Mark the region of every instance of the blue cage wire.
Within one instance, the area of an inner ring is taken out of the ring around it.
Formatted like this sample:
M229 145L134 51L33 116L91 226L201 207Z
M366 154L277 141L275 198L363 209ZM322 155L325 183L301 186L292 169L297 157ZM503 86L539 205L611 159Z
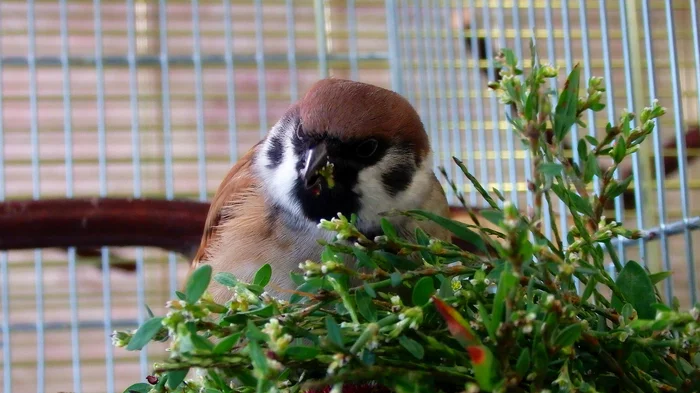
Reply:
M484 184L499 189L522 208L531 202L525 190L531 164L508 124L503 108L485 86L497 73L489 61L501 47L511 47L519 58L527 60L529 39L536 38L541 58L559 65L562 75L580 61L586 77L605 76L607 110L585 119L595 134L625 109L636 112L656 98L669 109L648 147L635 155L631 170L636 176L629 207L620 199L611 213L618 221L652 230L656 241L618 242L622 256L641 259L652 269L672 269L675 273L664 287L668 299L676 295L684 307L697 301L695 261L698 222L696 200L700 187L691 159L699 155L696 147L686 145L687 126L700 122L700 21L697 1L438 0L257 0L5 1L0 3L0 201L41 200L49 198L118 197L208 200L232 163L264 135L289 103L297 99L316 79L329 76L360 80L397 90L417 107L432 140L436 167L445 166L475 206L484 203L456 172L450 157L461 157ZM0 251L2 380L3 392L121 392L127 382L146 377L151 363L164 354L157 344L138 354L112 348L110 335L113 329L133 327L147 318L146 303L155 311L175 294L187 270L187 259L173 252L147 248L102 248L91 254L73 248ZM135 261L135 272L116 268L123 261ZM676 162L676 172L664 177L666 162ZM578 128L573 139L584 136ZM677 141L670 149L664 142Z

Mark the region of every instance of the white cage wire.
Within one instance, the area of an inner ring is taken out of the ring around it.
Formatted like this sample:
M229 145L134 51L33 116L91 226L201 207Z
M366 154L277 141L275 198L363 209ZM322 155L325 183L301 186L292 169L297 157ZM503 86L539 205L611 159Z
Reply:
M219 0L33 1L3 0L0 4L0 202L59 198L118 197L208 200L234 161L259 140L285 109L319 78L331 76L368 82L398 91L418 108L435 150L435 166L445 166L475 206L483 203L457 173L450 157L460 157L485 186L497 188L523 208L530 203L526 190L529 164L524 150L514 138L502 107L486 88L497 72L489 61L500 47L512 48L520 59L529 59L528 41L535 37L542 58L559 66L563 75L579 61L588 76L605 76L607 110L585 120L598 133L625 108L635 112L657 98L668 110L647 148L636 154L630 170L636 175L629 201L619 200L611 214L628 225L649 229L653 239L618 244L625 259L640 258L652 270L674 270L663 292L687 306L697 301L695 254L699 238L696 200L700 189L694 158L700 155L687 130L700 122L700 21L697 1L437 0ZM1 385L4 392L120 392L132 381L145 378L152 362L164 355L157 344L139 354L111 348L112 329L134 327L147 317L146 303L157 313L180 285L187 270L187 258L152 247L102 248L91 254L74 248L21 250L6 248L0 252ZM121 270L117 265L134 262L136 271ZM583 135L574 129L574 141Z

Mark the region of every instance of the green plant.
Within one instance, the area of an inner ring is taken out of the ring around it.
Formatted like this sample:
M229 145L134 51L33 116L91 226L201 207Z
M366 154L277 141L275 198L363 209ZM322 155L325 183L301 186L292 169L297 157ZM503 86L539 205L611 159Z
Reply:
M486 191L457 158L455 162L490 207L469 225L422 211L396 212L415 219L432 220L483 251L476 255L417 230L415 242L399 238L388 220L381 221L384 235L370 240L354 226L355 217L338 217L319 225L338 234L337 241L327 244L319 262L307 261L292 276L299 290L287 303L263 292L272 274L269 265L262 266L252 283L244 283L227 273L218 273L213 279L231 288L231 300L218 305L205 293L213 274L208 265L195 270L179 299L169 302L166 317L152 317L135 332L115 332L115 345L139 351L151 340L169 341L169 359L155 365L151 382L132 385L127 392L301 392L328 387L339 393L343 385L371 381L398 392L700 392L700 355L699 304L686 312L664 304L654 285L670 275L666 272L651 274L635 261L620 261L613 246L613 238L640 238L644 234L603 217L605 203L621 195L632 179L614 180L614 171L654 130L654 120L665 113L657 103L643 110L635 126L633 113L624 113L616 124L609 124L601 140L588 136L578 142L578 164L566 159L560 145L573 126L587 127L580 118L585 110L602 111L602 79L593 77L580 97L579 66L573 68L558 98L542 90L547 79L558 76L554 67L539 64L533 43L532 69L526 77L512 51L504 50L498 60L504 65L501 82L489 85L513 110L509 120L531 155L534 175L528 185L535 198L531 214L522 214L496 190ZM551 208L555 199L563 201L573 225L562 240ZM545 208L550 209L554 238L546 237L541 230ZM602 174L597 164L598 157L610 157L615 164ZM341 255L354 256L358 267L343 265ZM604 266L609 261L613 263L618 277L613 279ZM200 376L185 381L188 370L197 369ZM497 230L481 226L480 218L497 225ZM600 194L589 191L593 182L599 183ZM464 204L460 190L449 182ZM577 292L575 280L581 283L582 293ZM544 136L550 127L554 138Z

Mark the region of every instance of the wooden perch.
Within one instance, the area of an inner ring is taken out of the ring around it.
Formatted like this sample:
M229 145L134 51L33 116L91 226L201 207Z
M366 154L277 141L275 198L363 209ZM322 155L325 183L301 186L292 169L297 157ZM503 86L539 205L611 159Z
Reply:
M9 201L0 204L0 250L44 248L66 248L72 246L77 247L82 255L91 254L91 250L106 246L142 246L155 247L190 255L199 244L209 204L205 202L132 199L92 198L88 199L60 199Z

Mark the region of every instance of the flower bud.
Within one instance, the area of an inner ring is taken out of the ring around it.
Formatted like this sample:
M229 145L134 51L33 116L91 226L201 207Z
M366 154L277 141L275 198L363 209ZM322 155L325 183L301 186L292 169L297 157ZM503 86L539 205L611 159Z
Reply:
M114 331L111 336L112 344L113 346L121 348L122 347L126 347L129 343L132 336L132 334L126 332L118 331Z
M545 78L552 78L557 76L558 75L558 71L557 70L554 66L550 65L544 65L540 70L540 75Z

